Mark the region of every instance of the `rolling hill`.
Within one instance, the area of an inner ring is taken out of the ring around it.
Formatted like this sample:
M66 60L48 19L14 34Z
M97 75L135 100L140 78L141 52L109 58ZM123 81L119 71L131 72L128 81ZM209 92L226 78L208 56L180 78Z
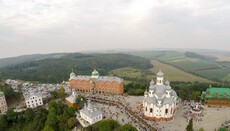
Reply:
M34 81L52 83L59 83L64 80L68 80L70 71L71 72L72 68L76 74L81 75L91 75L92 70L96 68L99 71L100 75L107 75L109 71L120 68L129 67L137 69L142 70L148 69L152 67L148 59L137 56L130 55L126 54L91 54L71 53L68 54L63 54L61 57L33 60L26 60L26 62L22 62L18 64L16 63L0 68L0 79L19 79L29 81Z
M219 61L213 56L207 56L192 52L187 52L169 51L139 51L135 52L130 53L130 54L139 56L147 58L151 60L157 60L170 65L178 68L186 72L212 80L220 83L224 82L229 84L230 82L230 61Z

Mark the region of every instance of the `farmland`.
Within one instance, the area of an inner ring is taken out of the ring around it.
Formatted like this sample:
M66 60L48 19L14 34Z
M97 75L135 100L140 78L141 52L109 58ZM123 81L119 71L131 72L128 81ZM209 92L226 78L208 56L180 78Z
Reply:
M229 83L230 83L230 62L228 61L220 61L213 56L209 56L203 55L197 53L189 52L188 52L168 51L142 51L138 52L133 52L130 54L136 55L147 58L151 60L157 60L167 64L171 65L180 69L186 72L194 74L194 75L204 77L211 80L222 83L222 82Z
M157 73L159 70L160 69L164 72L165 76L165 80L166 79L170 81L188 81L193 82L197 81L202 82L213 83L213 82L204 78L200 77L194 75L183 71L175 67L171 66L167 64L165 64L155 60L152 60L151 63L155 66L149 70L155 73Z
M170 81L188 81L193 82L197 81L202 82L213 83L213 81L200 77L197 76L190 73L185 72L173 66L166 64L163 63L156 60L151 60L151 64L154 66L152 68L143 70L137 69L130 67L119 68L111 71L110 70L109 75L113 75L118 76L124 79L125 81L125 83L129 83L131 81L150 81L151 79L155 79L155 75L160 69L164 72L165 76L165 80L166 79Z

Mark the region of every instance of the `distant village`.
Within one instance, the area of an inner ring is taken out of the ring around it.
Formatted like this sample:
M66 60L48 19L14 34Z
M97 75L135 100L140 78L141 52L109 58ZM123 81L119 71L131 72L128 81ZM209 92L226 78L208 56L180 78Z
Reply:
M14 112L20 112L29 108L43 107L48 109L48 100L52 97L51 92L63 88L67 96L65 99L65 104L76 109L76 119L78 120L82 127L86 127L104 119L111 118L118 121L121 123L127 123L131 124L139 130L141 131L162 130L184 130L192 118L197 130L203 129L214 129L218 130L218 126L221 129L230 129L230 89L228 88L211 87L201 94L201 101L186 100L182 100L178 97L176 92L172 88L169 81L164 79L164 74L160 69L156 76L156 80L150 81L148 89L144 92L143 96L130 96L124 95L124 83L122 78L111 76L100 76L98 71L94 70L90 76L82 75L77 75L72 71L70 75L69 81L65 82L64 81L60 84L36 84L29 82L25 82L9 79L5 80L6 84L10 85L15 92L22 92L24 100L23 102L17 104L14 108ZM5 114L8 108L5 97L3 92L0 92L0 108L1 114ZM88 100L81 109L77 104L76 100L79 95L83 96ZM212 122L212 126L208 124ZM74 130L77 130L76 126Z

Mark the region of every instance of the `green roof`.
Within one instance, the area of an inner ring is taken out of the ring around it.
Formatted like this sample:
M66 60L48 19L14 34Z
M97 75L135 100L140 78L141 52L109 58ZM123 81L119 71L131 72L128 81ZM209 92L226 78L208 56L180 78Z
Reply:
M215 97L220 98L226 98L230 99L230 88L223 88L211 87L213 88L208 88L205 93L204 96L205 94L205 98L217 98Z
M99 76L99 75L98 71L94 70L92 73L91 78L98 78Z

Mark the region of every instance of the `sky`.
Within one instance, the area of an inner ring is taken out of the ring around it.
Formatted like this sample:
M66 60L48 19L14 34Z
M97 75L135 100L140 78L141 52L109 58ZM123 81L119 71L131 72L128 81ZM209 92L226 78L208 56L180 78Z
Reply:
M70 52L102 50L119 49L135 49L174 48L208 49L225 50L230 51L230 0L0 0L0 58L29 54L64 52Z

